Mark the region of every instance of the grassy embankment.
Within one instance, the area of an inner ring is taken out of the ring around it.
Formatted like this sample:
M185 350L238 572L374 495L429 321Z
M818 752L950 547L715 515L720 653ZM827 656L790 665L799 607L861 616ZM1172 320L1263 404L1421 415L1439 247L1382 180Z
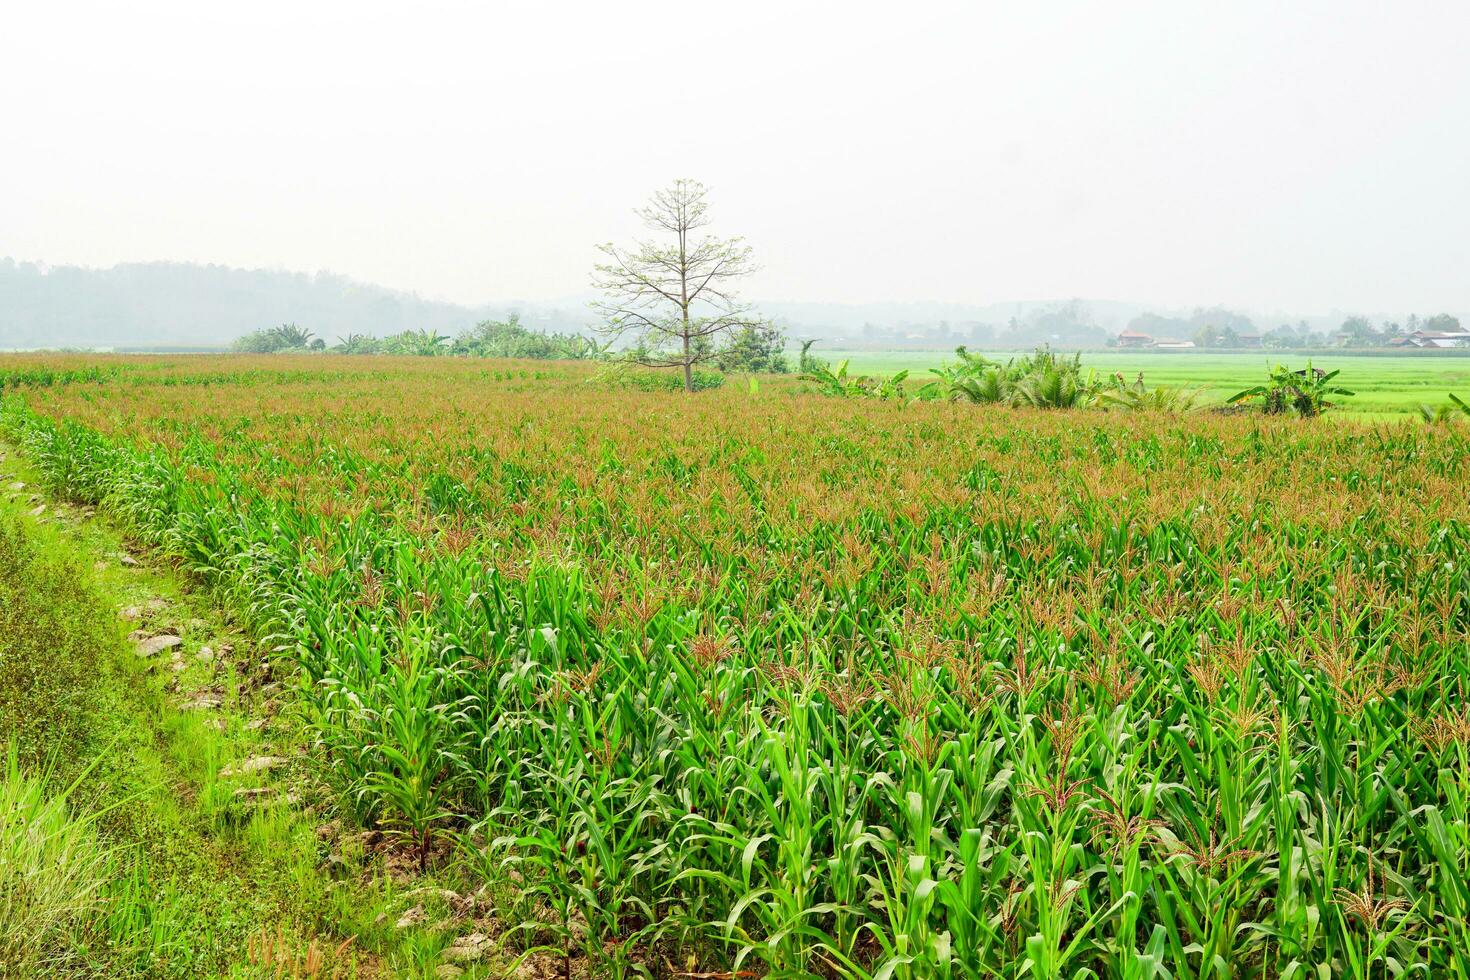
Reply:
M433 977L447 938L423 928L396 927L421 882L384 873L361 840L334 835L324 795L315 789L298 724L281 707L280 692L247 640L173 570L137 562L118 534L83 510L37 495L32 473L8 447L0 445L0 879L0 977ZM182 642L146 658L125 634L134 629L148 636L177 636Z

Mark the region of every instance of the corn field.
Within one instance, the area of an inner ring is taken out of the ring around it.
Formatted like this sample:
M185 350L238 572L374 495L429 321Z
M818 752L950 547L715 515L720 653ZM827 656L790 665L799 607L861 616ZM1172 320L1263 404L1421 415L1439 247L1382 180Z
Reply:
M515 948L552 950L599 976L926 978L1470 977L1470 599L1470 440L1463 429L1203 414L1171 415L826 398L787 378L688 396L602 388L578 365L309 358L129 359L0 357L0 429L67 496L89 502L209 583L284 663L294 663L324 773L356 820L394 832L406 853L516 888L501 916Z

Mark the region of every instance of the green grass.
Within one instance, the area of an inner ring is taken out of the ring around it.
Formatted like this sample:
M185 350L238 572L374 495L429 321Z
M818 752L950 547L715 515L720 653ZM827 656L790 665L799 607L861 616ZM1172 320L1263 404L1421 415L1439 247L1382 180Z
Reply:
M96 741L86 721L108 679L111 664L101 652L116 641L115 619L106 612L65 559L34 544L17 517L4 516L0 518L0 668L0 741L10 744L30 768L45 765L55 746ZM75 764L73 759L61 759L63 765Z
M1360 417L1416 413L1421 403L1444 404L1449 392L1470 392L1470 357L1451 354L1393 354L1342 353L1306 354L1298 352L1257 350L1226 353L1126 351L1083 353L1083 366L1106 374L1120 372L1130 380L1141 371L1150 385L1189 385L1210 389L1205 404L1219 403L1240 390L1264 380L1274 363L1304 366L1308 360L1323 370L1341 369L1340 381L1357 394L1343 403L1343 413ZM848 358L851 372L888 375L907 369L916 379L954 357L951 351L881 351L823 350L815 348L814 353L834 363ZM1020 355L1015 351L987 355L1002 361Z
M67 799L76 784L62 785L49 773L29 774L21 769L18 750L12 742L0 775L0 976L39 976L73 967L81 961L77 953L87 945L89 926L101 920L105 887L115 870L114 855L100 842L90 819L73 813Z
M315 975L276 968L292 957L301 969L312 946L324 955L323 977L431 977L447 937L428 929L399 932L392 925L411 901L399 896L422 883L385 877L375 858L348 840L340 841L340 862L331 865L317 830L331 813L302 760L291 763L301 804L246 805L234 790L268 783L269 776L223 779L221 768L253 755L272 754L298 759L304 751L298 722L283 716L258 732L245 727L260 702L240 660L219 653L228 644L247 654L252 645L173 569L123 564L117 556L136 550L112 528L49 496L38 519L34 472L0 446L0 732L0 977L255 978ZM135 654L117 610L152 605L143 624L174 628L185 640L179 668L166 662L145 665ZM225 690L225 709L205 714L176 707L191 688L217 685ZM268 963L259 952L267 935L278 952ZM196 659L204 645L217 652L210 663ZM347 936L353 941L339 956L332 952Z

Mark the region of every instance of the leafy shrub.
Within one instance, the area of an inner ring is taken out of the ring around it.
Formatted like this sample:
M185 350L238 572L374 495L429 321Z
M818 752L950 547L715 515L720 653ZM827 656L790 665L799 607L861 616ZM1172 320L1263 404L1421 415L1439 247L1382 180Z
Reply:
M256 331L237 339L232 345L232 350L243 353L275 353L324 349L324 343L318 339L313 339L312 332L291 322L272 329Z
M905 382L909 373L906 369L886 378L875 378L870 376L849 374L849 361L843 360L834 371L823 362L815 366L813 370L800 376L801 380L815 383L821 392L830 396L848 398L875 398L880 400L901 399L905 397Z
M428 329L408 330L383 338L379 345L383 353L413 356L436 356L449 353L449 337Z
M536 359L562 359L571 360L592 358L598 355L598 345L590 338L574 333L544 333L521 326L519 315L512 313L506 321L485 320L455 340L450 353L465 356Z
M783 374L789 372L789 366L785 353L785 333L772 323L762 323L747 326L732 335L728 345L715 357L715 364L721 371Z
M367 335L355 333L350 333L344 337L339 337L338 343L332 348L335 353L352 354L376 354L382 352L382 343L378 338Z
M648 392L659 391L683 391L684 387L682 371L642 367L625 361L617 361L597 373L591 380L595 383L618 389L628 389ZM693 388L696 392L720 388L725 382L725 376L717 372L695 370L692 374Z
M803 374L811 374L829 367L828 362L812 354L810 349L817 343L817 339L810 339L802 342L798 362L798 371Z

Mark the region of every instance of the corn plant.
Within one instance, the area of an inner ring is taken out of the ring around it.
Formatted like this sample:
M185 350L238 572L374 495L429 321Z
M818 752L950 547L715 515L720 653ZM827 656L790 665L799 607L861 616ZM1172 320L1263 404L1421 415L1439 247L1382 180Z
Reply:
M900 412L875 397L814 398L799 378L713 391L673 411L661 394L586 384L596 367L560 364L533 378L513 362L404 358L56 360L47 371L101 370L84 383L20 386L0 403L0 429L66 495L91 503L210 585L290 676L320 749L312 756L355 820L385 828L418 867L444 860L514 896L500 912L511 952L555 952L565 972L878 978L1470 976L1470 715L1462 705L1470 651L1470 440L1465 429L1179 412L1053 412L1109 389L1046 351L1007 365L968 359L951 380L980 394L915 399ZM1333 377L1289 380L1335 399Z

